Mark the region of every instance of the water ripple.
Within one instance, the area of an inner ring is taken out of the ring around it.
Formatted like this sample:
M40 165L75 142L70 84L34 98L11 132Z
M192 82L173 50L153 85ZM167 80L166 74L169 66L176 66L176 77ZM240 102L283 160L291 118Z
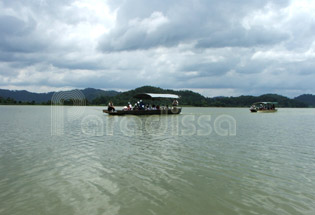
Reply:
M182 115L171 117L164 116L152 117L129 118L111 117L104 115L99 107L87 107L85 116L96 116L104 123L104 135L88 135L82 131L80 119L65 121L64 134L60 136L50 136L51 129L49 119L51 111L49 107L1 107L4 114L0 122L1 137L0 142L0 214L145 214L290 214L314 214L315 190L310 188L315 187L315 146L313 142L315 138L314 113L312 109L300 110L284 109L273 115L249 114L246 109L185 108ZM211 115L213 119L223 113L232 115L237 121L237 136L222 137L213 132L210 136L192 135L183 135L181 122L186 113L199 115L204 114ZM171 129L179 122L178 133ZM112 132L107 133L108 126L112 126Z

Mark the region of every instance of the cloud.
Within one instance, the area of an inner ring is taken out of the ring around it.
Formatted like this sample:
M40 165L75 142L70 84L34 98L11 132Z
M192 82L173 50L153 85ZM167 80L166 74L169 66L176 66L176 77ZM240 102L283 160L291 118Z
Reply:
M103 40L100 45L104 50L109 51L115 51L132 50L150 48L150 47L159 45L159 42L157 40L156 32L161 31L159 30L168 23L168 19L160 12L153 12L150 17L142 19L136 18L130 20L122 27L118 28L110 33L110 37L105 36Z
M40 50L44 45L37 40L36 35L32 34L36 25L35 21L32 19L25 21L14 16L6 15L2 15L0 18L0 27L1 31L0 36L0 50L8 52L30 52L34 50Z
M104 35L99 45L101 50L106 51L128 51L136 49L146 49L161 46L169 47L184 43L197 42L195 47L202 48L212 47L251 46L274 44L282 41L288 38L288 34L275 27L267 25L262 21L259 23L253 23L249 20L250 16L257 16L257 20L259 19L258 15L252 14L251 11L255 11L259 14L269 9L273 15L275 10L279 10L279 6L285 6L285 0L264 5L261 1L247 1L243 2L233 1L226 2L214 1L191 1L180 4L171 1L166 8L165 3L160 1L153 1L154 8L149 6L144 8L139 5L147 5L146 2L137 0L131 5L127 3L118 9L118 25L110 31L110 33ZM154 31L150 31L150 27L143 24L145 23L154 28ZM127 7L133 12L125 12ZM157 27L155 23L160 23ZM157 22L158 19L163 22ZM265 8L263 11L260 7Z
M3 0L0 5L0 87L14 89L65 89L90 87L101 88L129 89L145 85L153 85L167 88L192 89L214 97L215 92L224 95L257 94L275 92L293 96L303 92L315 93L315 88L311 82L314 78L315 38L315 5L312 1L302 0L261 1L257 0L235 1L201 0L184 1L138 0L129 1L115 0L71 0L41 1L31 0L27 1Z

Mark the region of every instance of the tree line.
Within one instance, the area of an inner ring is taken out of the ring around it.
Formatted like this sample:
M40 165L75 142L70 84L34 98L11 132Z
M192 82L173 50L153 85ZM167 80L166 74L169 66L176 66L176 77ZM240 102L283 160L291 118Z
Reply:
M28 102L16 101L15 99L8 97L9 98L4 98L0 97L0 104L3 105L34 105L37 103L34 101Z
M68 99L60 101L57 105L82 105L82 104L87 105L108 106L106 105L111 101L117 106L125 106L129 101L132 104L136 103L138 100L132 97L137 94L144 93L176 94L180 96L179 103L180 101L180 106L213 107L248 107L252 104L256 102L261 102L265 101L272 102L278 102L278 107L306 107L311 106L306 103L297 99L291 99L284 96L279 95L275 94L267 94L259 96L250 96L228 97L217 97L211 98L205 97L198 93L188 90L178 90L164 89L156 87L150 86L144 86L135 89L124 92L107 94L99 94L99 96L90 97L83 100L79 101ZM49 100L45 102L26 101L17 101L10 97L6 98L0 97L0 105L5 105L56 105ZM165 99L159 99L161 100L145 101L157 105L164 105L171 104L172 101Z
M228 97L219 97L209 98L205 97L198 93L192 91L186 90L181 90L177 91L173 90L165 89L149 86L144 86L136 89L121 93L115 96L100 96L94 99L89 103L92 105L107 105L109 101L112 101L115 105L120 106L125 106L129 102L134 103L138 101L132 97L137 94L146 92L149 93L158 93L175 94L180 96L179 103L180 101L180 106L185 106L208 107L248 107L252 104L256 102L268 101L269 102L278 102L278 107L309 107L306 103L293 99L287 98L287 97L275 94L267 94L259 96L250 96ZM155 102L162 104L169 103L171 102L166 100L160 99L160 100Z

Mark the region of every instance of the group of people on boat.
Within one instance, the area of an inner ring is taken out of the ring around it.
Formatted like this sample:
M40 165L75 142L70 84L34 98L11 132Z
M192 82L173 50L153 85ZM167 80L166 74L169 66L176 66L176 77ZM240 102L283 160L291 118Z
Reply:
M140 99L140 102L135 103L134 107L130 108L127 108L127 110L160 110L160 106L159 105L151 104L144 104ZM125 107L124 110L126 110Z
M168 105L160 107L159 105L151 104L144 104L142 100L140 100L134 104L134 106L133 107L129 101L127 105L122 109L126 111L137 110L165 110L169 109L169 107ZM110 101L108 105L108 109L106 109L110 112L115 111L115 108L112 101ZM172 104L173 107L178 106L178 104L179 104L177 100L174 100Z
M275 105L274 104L270 105L266 105L260 104L261 105L257 108L260 110L274 110L275 109Z
M270 104L266 105L262 104L259 104L259 106L256 106L254 103L250 108L250 110L275 110L275 104L271 104L270 106Z

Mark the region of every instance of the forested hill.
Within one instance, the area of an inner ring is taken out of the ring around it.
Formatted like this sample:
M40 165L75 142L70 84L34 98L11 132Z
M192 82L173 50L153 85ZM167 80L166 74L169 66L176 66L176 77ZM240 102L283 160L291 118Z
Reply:
M149 86L144 86L136 89L121 93L113 97L103 96L97 98L92 101L93 104L100 105L106 105L110 100L116 105L126 105L128 101L133 103L133 102L137 101L131 97L139 93L165 93L176 94L181 97L179 101L181 105L198 106L205 107L209 106L216 107L249 107L252 103L261 101L265 101L278 102L280 107L308 107L305 103L279 95L275 94L267 94L256 97L257 96L250 96L228 97L223 97L207 98L203 96L198 93L187 90L181 90L177 91L175 90L165 89ZM165 103L162 99L161 103Z
M308 94L305 94L301 95L295 98L295 100L302 102L306 104L311 107L315 107L315 95Z
M10 90L0 89L0 97L2 101L8 99L17 102L31 102L39 104L42 103L50 103L50 101L55 92L43 93L36 93L30 92L23 90ZM101 96L114 96L120 93L118 92L113 90L107 91L91 88L88 88L81 90L85 97L88 101L92 101L94 99ZM61 91L65 93L68 92L72 92L70 91Z
M98 89L88 88L81 90L85 97L88 105L106 105L109 101L113 101L116 106L121 105L125 106L128 102L136 102L133 96L140 93L161 93L176 94L180 96L179 101L181 105L207 107L249 107L252 103L264 101L278 102L280 107L304 107L315 106L314 95L303 95L296 98L292 99L276 94L267 94L259 96L220 97L209 98L205 97L198 93L187 90L176 90L166 89L150 86L144 86L124 92L110 91L106 91ZM21 91L1 90L0 88L0 104L49 104L54 92L46 93L33 93L26 91ZM165 104L171 103L166 100L161 100L156 103ZM71 105L71 101L64 103ZM63 91L67 93L71 91Z
M54 92L44 93L35 93L29 92L25 90L10 90L0 89L0 97L2 101L2 103L4 103L3 100L7 100L9 101L11 100L17 102L27 102L40 103L50 101L52 97L53 93Z
M177 91L168 89L164 89L156 87L148 86L143 86L132 90L121 93L113 97L103 96L100 97L93 100L92 103L97 105L106 104L107 104L110 99L116 105L126 105L128 101L133 103L137 101L137 100L133 98L134 95L142 93L158 93L175 94L180 96L180 102L182 105L201 106L208 106L207 103L206 98L198 93L192 92L194 91L183 90ZM169 101L163 100L160 101L160 103L169 103Z
M230 97L226 97L208 98L207 101L209 106L228 107L248 107L252 104L256 102L278 102L278 106L281 107L307 107L308 105L300 101L283 96L275 94L263 94L265 95L257 96L248 96Z

